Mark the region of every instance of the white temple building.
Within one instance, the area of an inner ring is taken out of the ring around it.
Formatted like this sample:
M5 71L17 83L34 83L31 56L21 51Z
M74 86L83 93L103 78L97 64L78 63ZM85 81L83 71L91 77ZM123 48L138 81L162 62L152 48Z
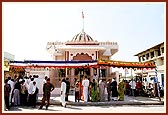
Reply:
M84 18L83 21L83 27L81 32L77 34L68 41L67 42L55 41L48 42L46 46L46 50L52 55L53 60L58 61L93 61L102 59L103 60L110 60L111 56L112 56L117 52L118 52L119 47L117 43L118 42L109 42L111 41L103 42L99 42L87 34L84 30ZM29 74L26 75L40 74L39 75L40 82L46 76L50 77L51 82L56 88L52 94L56 94L60 93L60 88L61 78L64 77L68 77L70 81L71 88L75 87L74 86L74 79L78 80L82 79L81 76L86 76L92 80L94 74L97 74L98 77L105 78L106 80L110 78L111 79L114 77L118 78L119 74L120 73L112 72L112 71L110 67L100 67L102 68L96 67L76 68L67 67L59 68L61 67L57 68L35 68L27 71ZM42 93L42 84L40 84L40 93Z
M82 29L82 31L74 36L70 41L64 42L57 42L59 41L53 42L48 42L47 45L47 51L51 54L53 55L53 59L57 61L85 61L98 60L102 59L105 60L109 60L111 56L113 56L118 50L118 46L117 42L99 42L95 40L90 36L86 33L85 34L84 29ZM112 72L110 68L101 68L101 70L100 72L100 68L86 68L82 70L83 69L73 68L65 68L61 69L54 69L50 71L50 78L53 79L54 84L57 84L60 78L63 77L69 77L71 81L72 86L73 86L74 78L80 79L79 78L81 74L86 75L91 79L92 79L93 75L96 74L100 77L108 78L112 78L111 73L112 75Z

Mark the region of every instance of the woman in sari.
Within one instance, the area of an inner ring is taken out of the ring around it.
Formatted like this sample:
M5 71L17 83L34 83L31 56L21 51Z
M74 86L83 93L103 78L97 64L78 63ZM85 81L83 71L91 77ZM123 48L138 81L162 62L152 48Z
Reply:
M121 81L118 86L118 92L119 94L118 99L119 101L123 101L124 99L124 95L125 85L124 80L121 80Z
M91 101L94 102L98 101L98 84L96 80L94 78L93 81L91 85Z

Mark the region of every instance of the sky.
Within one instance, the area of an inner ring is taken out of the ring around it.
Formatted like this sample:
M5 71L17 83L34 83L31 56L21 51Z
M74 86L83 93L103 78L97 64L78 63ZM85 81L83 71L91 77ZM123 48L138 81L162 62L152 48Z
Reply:
M60 41L65 42L72 39L75 35L81 32L83 24L82 15L82 9L84 14L84 28L85 32L89 35L95 40L104 42L109 41L113 42L117 42L119 46L119 51L110 58L114 60L127 61L138 61L138 57L134 56L136 54L142 51L160 43L165 41L165 19L166 15L165 8L165 3L120 3L113 3L115 2L107 3L56 3L58 2L52 3L53 2L47 3L27 3L25 2L21 3L3 2L2 11L2 29L3 51L5 51L15 55L15 60L19 61L26 60L53 60L51 54L48 53L46 49L47 42L51 42Z

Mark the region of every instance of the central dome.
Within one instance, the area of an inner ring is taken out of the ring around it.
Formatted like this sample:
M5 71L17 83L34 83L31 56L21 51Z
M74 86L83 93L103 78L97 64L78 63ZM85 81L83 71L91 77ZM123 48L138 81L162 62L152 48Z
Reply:
M82 31L83 32L81 32L76 35L75 35L71 41L72 42L94 42L94 41L89 35Z
M82 43L82 45L86 44L87 45L98 45L99 43L98 42L93 40L92 37L91 37L82 30L81 32L74 36L72 40L67 42L66 44L69 45L81 45Z

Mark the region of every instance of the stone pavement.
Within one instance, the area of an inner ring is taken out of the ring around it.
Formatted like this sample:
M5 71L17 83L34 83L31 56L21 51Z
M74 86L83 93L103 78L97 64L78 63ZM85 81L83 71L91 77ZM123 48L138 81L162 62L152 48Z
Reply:
M80 102L75 102L75 96L73 95L69 95L68 99L70 100L67 103L67 105L80 106L102 106L117 105L115 106L120 105L164 105L165 99L164 101L164 97L163 99L162 97L160 102L158 97L152 98L146 97L136 96L138 97L128 96L123 97L125 98L124 101L116 101L110 100L112 101L98 102L85 102L84 104L84 102L80 100ZM53 105L61 105L60 98L60 96L56 95L58 96L51 96L50 100L50 104ZM42 96L39 96L38 104L41 104Z

